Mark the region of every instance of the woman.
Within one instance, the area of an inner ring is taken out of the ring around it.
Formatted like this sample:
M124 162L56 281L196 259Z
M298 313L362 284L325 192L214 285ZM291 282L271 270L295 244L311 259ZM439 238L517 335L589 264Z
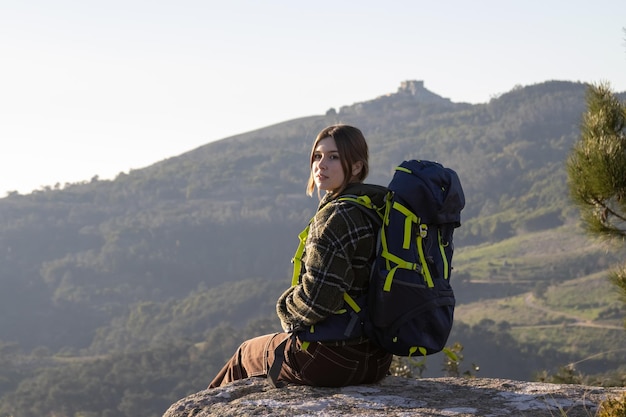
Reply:
M315 386L343 386L377 382L387 374L393 356L362 337L323 343L318 342L304 343L297 337L290 337L290 332L333 319L333 314L344 307L344 292L354 298L367 292L371 266L375 255L377 225L355 204L338 199L344 195L366 195L378 206L382 206L386 192L384 187L362 184L368 173L368 147L361 131L355 127L344 125L334 125L323 129L318 135L312 147L310 158L310 175L306 194L311 195L316 187L321 201L316 214L310 224L296 284L282 294L277 303L277 312L285 332L261 336L244 342L229 361L210 384L209 388L217 387L239 379L256 376L267 376L273 363L278 363L277 380Z

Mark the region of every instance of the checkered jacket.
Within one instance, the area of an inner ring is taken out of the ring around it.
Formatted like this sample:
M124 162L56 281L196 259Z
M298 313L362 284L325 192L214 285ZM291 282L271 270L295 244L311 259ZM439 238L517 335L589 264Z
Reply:
M306 241L298 285L290 287L279 298L277 304L277 313L285 330L288 331L301 325L308 326L319 322L343 307L343 293L347 292L353 299L367 291L372 262L375 256L376 242L378 228L368 216L353 203L338 201L342 195L368 195L376 205L382 205L387 190L383 187L361 183L349 185L340 195L327 194L321 201L316 214L312 220Z

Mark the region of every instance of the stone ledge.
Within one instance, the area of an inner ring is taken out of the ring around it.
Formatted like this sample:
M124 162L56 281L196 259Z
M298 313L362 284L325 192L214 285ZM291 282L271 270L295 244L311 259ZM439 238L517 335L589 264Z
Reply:
M458 378L442 378L410 379L399 377L388 377L377 384L333 388L311 387L291 384L279 389L272 388L265 379L255 378L239 381L217 389L201 391L178 401L167 410L163 417L256 416L342 416L349 415L354 417L385 416L473 416L544 416L593 417L600 402L606 398L619 396L626 388L606 388L577 385L564 385L485 378L468 379Z

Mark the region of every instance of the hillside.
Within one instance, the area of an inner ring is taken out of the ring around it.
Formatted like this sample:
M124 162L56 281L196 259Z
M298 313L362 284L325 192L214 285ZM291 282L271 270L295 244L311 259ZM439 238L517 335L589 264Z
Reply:
M310 144L321 127L340 122L360 126L369 141L371 154L370 183L387 184L396 165L407 158L432 159L454 168L461 178L467 199L460 230L455 234L455 287L460 304L452 340L463 343L466 368L474 361L481 366L480 376L527 379L544 369L554 372L559 366L608 351L614 352L583 362L585 372L592 374L617 369L623 362L623 310L603 278L605 270L624 255L609 253L600 245L587 239L577 225L577 214L568 201L564 160L577 138L580 118L585 106L585 84L560 81L517 88L484 104L453 103L425 89L422 82L404 82L395 93L329 111L324 115L304 117L230 137L106 181L95 178L85 182L45 188L26 196L14 193L0 200L0 381L0 415L41 416L41 411L88 412L90 416L129 415L142 403L155 410L203 387L242 339L278 329L273 302L289 282L291 260L299 232L313 214L318 201L304 195ZM427 373L438 373L440 356L429 359Z

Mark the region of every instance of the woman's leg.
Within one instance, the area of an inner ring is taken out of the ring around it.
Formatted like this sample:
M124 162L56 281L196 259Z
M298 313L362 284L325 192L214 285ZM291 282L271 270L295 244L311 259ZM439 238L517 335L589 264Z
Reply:
M388 372L392 355L369 343L344 346L327 346L312 342L306 350L301 350L301 343L286 333L275 333L254 338L243 342L231 358L208 386L208 388L215 388L237 380L252 377L266 377L270 366L274 363L275 349L288 338L284 351L284 359L277 381L289 382L307 385L336 387L350 385L374 383L383 378Z
M376 383L387 375L391 363L392 355L370 343L366 342L361 344L340 346L330 346L317 343L311 343L306 351L294 350L293 367L298 370L299 377L305 385L337 387L352 385Z
M241 344L235 353L209 385L208 388L215 388L229 383L238 380L250 377L263 377L267 376L269 368L274 361L274 353L277 346L291 335L286 333L276 333L274 334L264 335L246 341ZM280 375L279 379L285 381L298 382L297 376L284 363ZM290 349L291 341L288 341L284 351Z

